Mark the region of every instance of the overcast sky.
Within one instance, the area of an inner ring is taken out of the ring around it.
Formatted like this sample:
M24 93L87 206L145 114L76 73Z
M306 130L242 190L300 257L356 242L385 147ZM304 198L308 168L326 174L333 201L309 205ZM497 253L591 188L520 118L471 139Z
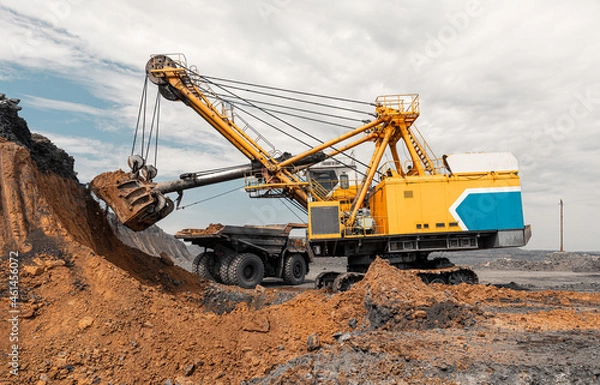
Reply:
M22 99L22 114L33 131L42 133L75 157L80 179L85 183L102 171L124 168L130 151L145 67L150 54L180 52L204 74L369 101L382 94L420 93L422 112L417 124L436 154L481 151L510 151L519 158L526 223L532 224L534 236L527 248L554 249L558 247L558 201L565 199L565 245L568 250L600 250L600 160L600 22L600 3L594 0L573 2L553 1L360 1L328 2L291 0L233 1L181 1L177 2L96 0L0 1L0 92ZM245 159L196 115L179 103L165 102L158 166L161 180L177 177L180 173L241 163ZM238 191L170 215L160 225L171 233L185 227L203 227L212 222L235 223L283 222L297 219L280 203L251 200ZM241 181L203 188L185 195L185 204L241 187ZM278 146L290 146L288 139L269 133L269 138ZM323 139L336 137L339 131L318 131Z

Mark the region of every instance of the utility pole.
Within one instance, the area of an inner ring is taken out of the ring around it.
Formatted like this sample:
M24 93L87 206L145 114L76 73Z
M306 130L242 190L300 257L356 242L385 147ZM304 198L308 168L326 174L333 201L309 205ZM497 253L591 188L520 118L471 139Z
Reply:
M562 199L561 198L559 203L560 211L560 252L563 252L564 250L564 204Z

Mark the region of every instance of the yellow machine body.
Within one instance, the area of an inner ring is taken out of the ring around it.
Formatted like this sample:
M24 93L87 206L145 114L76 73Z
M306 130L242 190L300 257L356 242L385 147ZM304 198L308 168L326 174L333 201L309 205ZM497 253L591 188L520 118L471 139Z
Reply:
M378 237L426 234L452 234L485 232L509 232L515 230L522 233L524 229L520 182L517 170L497 172L479 172L450 175L446 174L402 176L392 172L381 180L371 191L367 200L368 216L374 225L343 228L350 204L342 204L338 201L318 202L309 202L309 239L321 239L350 238L357 237ZM357 221L366 220L364 215L359 213ZM334 223L333 214L337 218Z
M411 177L393 177L384 179L377 187L370 201L371 211L377 225L377 234L404 234L448 232L482 230L498 230L523 227L519 177L514 173L498 174L463 176L436 175ZM468 201L460 199L466 195ZM461 210L464 205L469 205Z

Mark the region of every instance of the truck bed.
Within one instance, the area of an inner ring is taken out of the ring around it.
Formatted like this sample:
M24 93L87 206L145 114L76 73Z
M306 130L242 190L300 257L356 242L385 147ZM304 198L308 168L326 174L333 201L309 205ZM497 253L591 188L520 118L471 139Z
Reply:
M287 243L290 231L295 228L306 228L305 224L288 223L289 224L261 226L248 225L242 226L212 224L204 229L184 229L175 234L175 238L203 247L213 248L217 243L243 244L251 248L255 248L271 254L276 254L280 253Z

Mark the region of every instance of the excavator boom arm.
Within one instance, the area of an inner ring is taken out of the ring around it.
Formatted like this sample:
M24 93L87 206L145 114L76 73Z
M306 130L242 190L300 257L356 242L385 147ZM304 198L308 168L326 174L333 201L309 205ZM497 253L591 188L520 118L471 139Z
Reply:
M206 80L186 67L185 62L166 55L153 55L146 65L147 78L159 87L160 94L170 101L181 101L196 112L251 161L250 165L244 165L207 174L185 174L181 179L156 184L151 181L152 177L147 178L139 177L136 170L129 176L120 175L108 184L109 178L97 178L92 181L92 189L111 206L121 221L133 229L139 230L147 227L170 213L174 205L164 194L239 178L252 176L261 182L256 185L246 186L247 191L267 190L266 196L277 196L281 193L306 208L311 200L323 200L327 197L312 188L321 189L299 175L298 171L368 141L375 142L375 149L363 179L357 190L346 225L351 227L358 212L364 205L369 188L373 181L385 150L389 147L399 173L403 174L395 144L402 140L407 146L414 167L412 173L434 173L431 161L410 128L419 113L418 95L393 95L376 98L376 119L337 137L293 156L289 155L276 158L247 133L247 126L241 127L237 125L230 104L213 91ZM267 194L272 190L279 190L279 194ZM351 143L342 143L351 139Z

